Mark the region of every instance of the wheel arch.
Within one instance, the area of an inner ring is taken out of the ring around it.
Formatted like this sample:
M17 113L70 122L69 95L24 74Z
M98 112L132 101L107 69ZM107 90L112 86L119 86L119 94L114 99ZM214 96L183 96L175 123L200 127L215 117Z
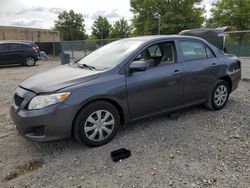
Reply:
M227 75L225 76L223 76L218 79L226 81L229 87L229 93L231 93L232 89L232 82L231 78Z
M120 104L116 101L113 99L102 97L104 98L93 99L83 104L78 110L74 117L72 124L71 135L74 136L74 126L76 118L81 110L88 105L94 102L101 101L107 102L113 105L117 110L119 114L120 118L120 124L122 125L126 122L126 118L124 110Z

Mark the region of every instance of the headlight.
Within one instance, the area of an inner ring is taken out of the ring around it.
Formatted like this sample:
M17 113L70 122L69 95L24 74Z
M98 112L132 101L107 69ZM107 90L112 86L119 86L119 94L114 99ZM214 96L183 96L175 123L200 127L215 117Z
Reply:
M62 102L68 98L70 94L70 92L65 92L63 93L58 93L47 95L39 95L34 97L29 103L28 108L29 110L40 109L48 106L51 105Z

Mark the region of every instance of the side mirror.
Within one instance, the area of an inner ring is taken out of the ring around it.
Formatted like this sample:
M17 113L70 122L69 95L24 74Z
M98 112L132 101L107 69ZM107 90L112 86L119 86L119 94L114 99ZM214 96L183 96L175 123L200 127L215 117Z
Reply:
M130 73L135 72L139 72L146 71L148 67L146 62L142 60L138 60L140 61L135 61L130 64L129 71Z

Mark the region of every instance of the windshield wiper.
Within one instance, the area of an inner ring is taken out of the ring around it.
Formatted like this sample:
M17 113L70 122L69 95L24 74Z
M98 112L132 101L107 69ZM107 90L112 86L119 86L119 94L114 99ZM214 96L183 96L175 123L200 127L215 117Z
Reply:
M93 70L95 70L97 69L93 66L92 66L85 64L79 64L78 62L77 66L80 68L86 67L87 68L91 70L95 69Z

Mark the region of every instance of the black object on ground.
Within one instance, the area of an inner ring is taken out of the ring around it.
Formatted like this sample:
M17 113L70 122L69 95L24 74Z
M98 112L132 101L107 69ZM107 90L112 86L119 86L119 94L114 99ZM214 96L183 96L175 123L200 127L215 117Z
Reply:
M128 158L131 154L131 151L124 148L122 148L111 152L111 157L114 162L116 162L122 159Z
M64 53L60 53L61 66L62 65L71 63L70 62L70 54Z

